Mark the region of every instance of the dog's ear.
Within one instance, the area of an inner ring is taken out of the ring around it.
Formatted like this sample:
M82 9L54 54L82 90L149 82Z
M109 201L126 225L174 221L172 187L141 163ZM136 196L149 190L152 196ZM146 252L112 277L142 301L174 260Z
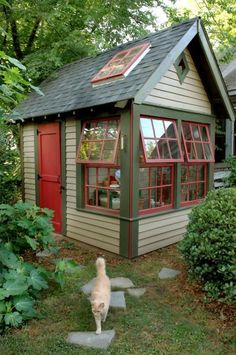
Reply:
M104 308L105 304L103 302L99 305L99 309L100 311Z

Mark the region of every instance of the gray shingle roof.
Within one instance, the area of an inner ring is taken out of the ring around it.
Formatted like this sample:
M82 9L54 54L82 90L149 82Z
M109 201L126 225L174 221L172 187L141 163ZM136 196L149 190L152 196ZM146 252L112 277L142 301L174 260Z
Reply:
M75 110L133 98L172 49L190 28L197 19L193 19L149 35L141 39L136 40L107 51L103 52L95 57L91 57L76 61L70 64L66 65L55 73L54 78L49 78L42 83L40 87L45 96L42 97L35 93L31 93L17 108L17 112L19 112L23 118L37 117L46 115L62 113ZM149 41L151 44L151 49L141 61L129 74L126 78L107 83L96 87L93 87L90 81L99 70L112 58L114 54L121 50L130 48L137 44L143 43Z

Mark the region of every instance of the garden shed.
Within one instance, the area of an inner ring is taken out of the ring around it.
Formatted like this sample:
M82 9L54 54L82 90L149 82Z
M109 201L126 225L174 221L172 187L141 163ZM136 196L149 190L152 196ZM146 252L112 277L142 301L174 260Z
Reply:
M234 120L234 113L217 63L200 19L195 18L104 52L96 56L79 60L65 66L40 85L44 97L33 93L16 109L23 119L21 126L21 138L24 188L24 199L54 210L53 222L56 232L84 243L131 258L177 242L182 238L192 206L200 202L213 184L215 120Z

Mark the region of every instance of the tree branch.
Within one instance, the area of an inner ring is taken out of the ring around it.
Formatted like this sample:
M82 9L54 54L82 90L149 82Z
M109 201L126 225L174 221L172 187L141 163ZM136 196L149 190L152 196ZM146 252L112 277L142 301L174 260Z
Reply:
M12 14L11 9L4 6L4 11L6 18L9 22L10 23L11 33L13 41L13 45L15 53L17 59L21 59L23 58L23 54L20 45L19 37L18 33L17 26L15 19L12 16Z
M34 25L30 34L27 45L25 50L25 54L28 54L32 48L36 35L38 29L41 21L41 18L39 17L35 19Z

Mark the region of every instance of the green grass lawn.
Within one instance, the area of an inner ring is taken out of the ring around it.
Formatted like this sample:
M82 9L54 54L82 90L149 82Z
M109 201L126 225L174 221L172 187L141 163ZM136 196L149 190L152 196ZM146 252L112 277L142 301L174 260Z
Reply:
M40 320L32 320L20 329L8 330L0 339L0 355L31 354L35 355L48 354L65 355L76 354L142 354L223 354L235 354L235 343L233 323L224 318L217 307L206 307L202 301L202 294L187 284L182 261L174 246L160 250L132 261L120 258L104 252L103 254L107 260L107 272L110 277L129 277L137 287L146 287L146 294L139 299L126 295L126 301L127 307L125 311L111 309L103 329L115 329L116 335L112 344L106 351L85 348L67 344L65 339L69 331L95 331L95 325L88 299L80 290L85 283L95 276L94 262L99 253L95 250L89 251L76 245L67 244L68 249L62 249L61 255L73 257L85 266L82 270L67 276L65 288L61 289L53 287L43 293L38 302L38 309L42 316ZM173 280L159 280L157 276L162 267L174 267L182 270L181 276Z

